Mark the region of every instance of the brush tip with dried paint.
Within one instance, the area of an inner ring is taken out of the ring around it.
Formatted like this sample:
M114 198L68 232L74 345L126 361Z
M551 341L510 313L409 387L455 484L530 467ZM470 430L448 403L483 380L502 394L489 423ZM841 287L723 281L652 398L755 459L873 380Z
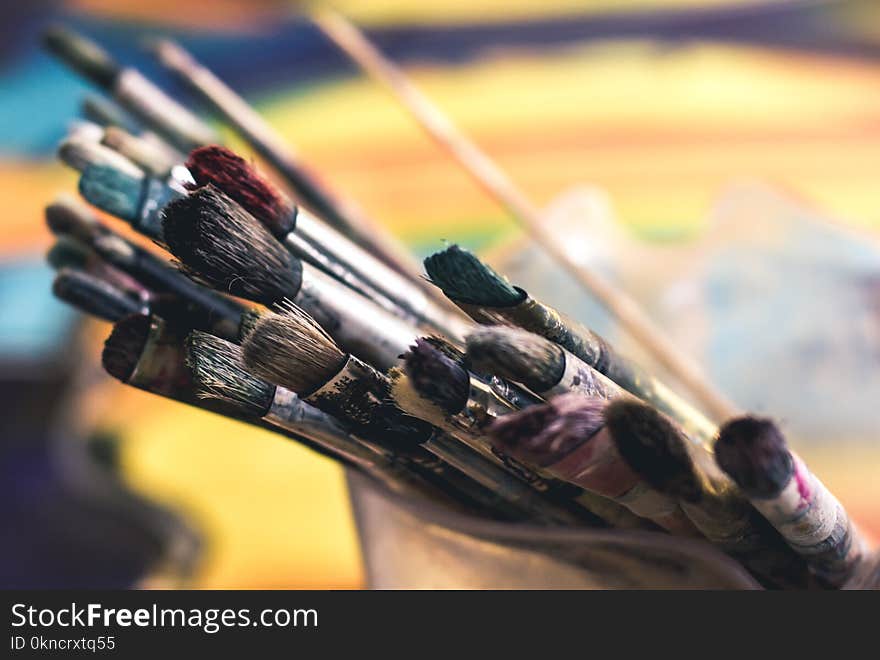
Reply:
M772 497L778 495L789 482L793 474L794 466L791 455L784 437L780 430L772 420L750 416L744 416L726 422L720 429L718 438L715 444L715 456L717 464L749 495L755 497Z
M79 183L79 190L83 197L93 205L112 215L127 221L134 221L139 215L144 193L144 174L140 171L135 172L108 164L90 164L83 170Z
M482 261L473 253L455 244L431 255L423 261L429 280L443 291L446 296L457 302L478 305L502 307L515 305L523 300L524 294Z
M301 395L310 394L337 374L345 362L346 355L316 321L301 309L289 302L280 313L268 312L261 316L242 345L245 366L255 374L271 382L285 387Z
M522 329L504 326L486 326L475 329L467 338L467 358L477 371L494 375L521 383L535 392L545 392L557 384L563 376L566 365L565 351L559 346L542 337Z
M466 406L470 392L470 377L468 371L457 361L432 344L428 339L419 338L404 356L404 370L413 386L418 393L448 413L453 414L459 412Z
M244 367L242 349L236 345L204 332L192 331L185 342L186 363L190 370L197 398L219 400L232 407L242 416L253 417L262 417L267 413L272 403L275 391L275 386L251 375Z
M616 399L609 403L604 414L606 426L620 454L626 463L648 483L659 491L689 501L698 501L703 492L693 458L687 450L688 441L678 427L664 415L652 407L640 401L629 399Z
M284 236L294 229L295 214L291 205L269 181L262 177L255 167L227 148L221 146L214 145L194 149L185 163L197 186L212 185L234 200L261 222L276 236Z
M493 422L488 431L494 447L525 462L544 467L556 463L596 434L604 425L603 412L607 405L607 401L587 398L578 394L566 394L555 397L544 404L531 406L520 411L504 415Z
M135 314L124 318L115 323L111 333L105 342L102 354L102 365L109 374L120 381L127 382L134 372L148 339L152 323L150 316L139 314Z
M57 274L53 282L52 291L57 298L88 314L110 322L115 322L129 315L140 313L142 305L128 296L116 287L103 280L79 271L63 268Z
M181 263L189 275L215 289L267 305L273 305L287 298L294 298L299 291L302 281L302 262L294 257L251 215L237 203L211 185L207 185L167 205L163 212L163 237L170 250Z
M93 212L71 194L61 194L51 204L47 205L44 212L47 225L52 233L59 236L71 236L87 242L98 232L100 226Z
M66 235L60 235L47 253L46 258L50 266L55 270L67 269L84 270L92 257L93 253L90 247L74 237Z

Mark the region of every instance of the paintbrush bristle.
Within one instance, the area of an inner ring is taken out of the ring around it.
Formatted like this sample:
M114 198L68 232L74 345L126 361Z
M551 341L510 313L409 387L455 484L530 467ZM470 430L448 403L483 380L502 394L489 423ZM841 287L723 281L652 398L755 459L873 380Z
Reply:
M778 495L792 477L794 465L784 437L780 430L772 420L745 416L726 422L721 428L715 446L715 457L719 466L749 495L757 497L772 497Z
M202 399L213 399L222 401L234 407L239 414L251 417L261 417L267 413L272 403L275 391L275 386L251 375L244 367L241 347L204 332L194 331L186 339L186 363L191 372L196 396Z
M293 230L293 211L290 204L272 184L260 175L256 168L227 148L220 146L208 146L192 150L185 164L198 186L212 185L234 200L261 222L276 236L283 236Z
M252 332L256 324L264 313L262 311L255 309L246 309L241 315L239 323L238 343L242 344Z
M105 342L102 354L102 365L109 374L120 381L127 382L132 375L137 365L147 341L151 327L151 317L143 314L136 314L124 318L116 322L110 335Z
M83 197L93 205L114 216L129 221L133 221L138 217L144 192L145 179L143 173L139 171L135 173L107 164L91 164L84 169L79 182L79 190Z
M687 448L689 442L680 429L664 415L652 407L642 402L629 399L618 399L611 402L605 410L605 423L619 452L625 462L649 484L659 491L694 503L700 499L703 491L698 472L693 459Z
M443 291L445 295L455 301L471 304L502 307L515 305L523 300L523 293L512 286L509 282L471 252L456 245L435 253L423 260L429 280Z
M170 250L182 264L188 275L215 289L267 305L272 305L288 297L292 299L298 293L302 280L302 264L258 222L237 203L209 184L169 204L163 211L163 237Z
M521 383L535 392L544 392L556 385L563 376L566 365L566 357L563 349L547 339L522 329L503 326L486 326L475 329L467 338L467 358L477 371L495 375Z
M142 171L132 162L124 156L97 141L75 136L64 139L60 144L57 151L60 160L72 168L83 173L90 165L100 165L113 167L132 177L143 176Z
M426 339L420 337L404 356L404 370L411 382L414 389L421 395L451 415L457 413L464 408L468 401L470 389L470 376L467 370L457 361L434 346Z
M444 410L417 392L405 372L400 367L393 367L388 372L388 377L391 383L390 394L396 406L408 414L432 424L442 424L446 414Z
M60 235L47 253L46 257L49 264L54 270L68 269L83 270L87 267L89 260L93 257L94 253L89 246L70 236Z
M245 365L254 374L271 382L285 387L301 395L309 394L332 378L343 366L346 355L334 341L312 317L292 303L284 305L282 313L266 313L261 316L242 345Z
M85 273L63 268L57 274L52 287L53 294L61 300L86 313L109 322L115 322L129 315L142 312L142 305L128 296L116 287L105 281Z
M73 196L68 194L61 194L54 201L45 208L45 218L48 227L53 234L61 236L68 235L87 242L99 231L99 224L95 216L90 209Z
M94 83L104 88L110 88L114 83L120 71L118 64L112 59L110 55L95 43L64 27L55 25L46 29L43 36L44 45L48 50Z
M500 417L491 424L488 430L494 446L501 451L528 463L542 467L556 463L596 434L604 426L603 412L608 404L605 400L591 399L578 394L565 394L553 398L544 404L534 406Z

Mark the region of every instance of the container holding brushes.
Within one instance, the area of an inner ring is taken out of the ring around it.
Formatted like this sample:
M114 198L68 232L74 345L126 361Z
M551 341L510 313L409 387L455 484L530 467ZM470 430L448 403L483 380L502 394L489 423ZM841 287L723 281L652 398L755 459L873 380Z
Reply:
M106 372L129 386L274 432L336 461L345 468L369 584L373 588L643 588L820 589L867 586L875 572L870 546L842 506L791 450L773 422L741 413L659 332L629 298L603 287L603 299L639 331L632 335L663 356L664 377L632 360L610 340L540 299L541 282L514 282L469 251L452 244L425 259L426 278L398 258L394 241L316 182L233 91L171 43L159 42L157 55L194 87L287 180L284 192L243 157L218 144L200 118L76 34L59 29L49 32L49 49L108 92L152 133L83 129L62 143L61 157L81 173L79 189L87 201L168 249L174 260L134 244L70 199L49 205L46 219L59 240L50 254L57 297L113 325L101 357Z

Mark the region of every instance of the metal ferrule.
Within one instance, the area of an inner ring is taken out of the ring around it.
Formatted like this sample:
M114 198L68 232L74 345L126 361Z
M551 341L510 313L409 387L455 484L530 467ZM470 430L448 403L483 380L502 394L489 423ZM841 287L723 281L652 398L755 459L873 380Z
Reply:
M127 384L180 401L192 403L194 399L190 372L185 365L185 353L181 336L169 329L161 318L153 316L149 333L140 357Z
M363 296L347 288L327 275L303 264L302 285L294 301L312 316L346 351L359 357L383 372L399 362L399 356L406 352L420 334L415 327L390 314Z
M384 376L375 369L353 355L349 355L341 369L333 377L312 393L303 396L304 400L328 414L340 419L364 426L375 424L375 413L388 396L388 383Z
M679 506L702 534L710 541L718 545L727 551L738 553L754 551L762 546L763 542L756 533L747 507L728 507L720 502L715 505L706 505L702 502L693 503L682 500Z
M624 392L619 386L577 357L564 349L565 357L565 366L563 374L558 383L548 390L540 394L547 397L572 392L579 392L591 398L599 398L607 400L621 396Z
M170 97L135 69L124 69L117 78L114 90L114 95L119 104L134 114L146 124L160 133L174 144L174 146L187 153L198 147L219 142L217 135L208 126L192 113Z
M134 229L140 233L156 240L162 241L162 219L161 212L168 203L185 196L187 193L180 183L171 178L167 179L162 179L151 177L145 177L143 184L141 201L138 207L137 217L131 218L131 223Z

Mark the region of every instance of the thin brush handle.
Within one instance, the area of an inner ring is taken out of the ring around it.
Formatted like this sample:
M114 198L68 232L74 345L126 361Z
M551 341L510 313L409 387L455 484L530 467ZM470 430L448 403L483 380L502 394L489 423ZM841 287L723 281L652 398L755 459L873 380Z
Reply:
M480 185L509 211L541 246L579 281L657 361L681 382L718 421L735 415L738 410L705 377L701 371L642 310L633 299L585 265L577 262L565 248L561 239L545 223L540 211L531 201L493 161L458 129L429 99L352 24L333 10L320 9L311 18L326 35L375 80L383 84L436 143L453 156Z
M296 215L294 230L288 234L286 239L308 244L317 252L338 265L338 270L343 271L338 277L352 280L354 289L362 288L371 297L376 296L378 301L385 299L390 310L400 309L415 322L423 326L427 325L456 341L462 341L470 325L458 315L452 315L431 300L420 287L388 266L355 243L301 208Z
M535 490L460 442L441 433L437 433L421 445L446 463L456 468L504 500L526 513L529 518L546 524L579 525L584 524L584 517L573 512L544 498Z
M420 334L415 327L390 314L365 297L347 288L329 276L303 263L302 284L293 301L310 315L347 351L361 358L381 371L387 370L398 362L399 358Z
M199 63L179 45L169 40L162 40L156 44L155 51L162 64L177 75L208 103L285 179L302 202L330 223L380 256L382 260L400 273L418 282L421 269L414 257L379 225L329 191L321 181L301 163L292 149L252 107L207 68Z

